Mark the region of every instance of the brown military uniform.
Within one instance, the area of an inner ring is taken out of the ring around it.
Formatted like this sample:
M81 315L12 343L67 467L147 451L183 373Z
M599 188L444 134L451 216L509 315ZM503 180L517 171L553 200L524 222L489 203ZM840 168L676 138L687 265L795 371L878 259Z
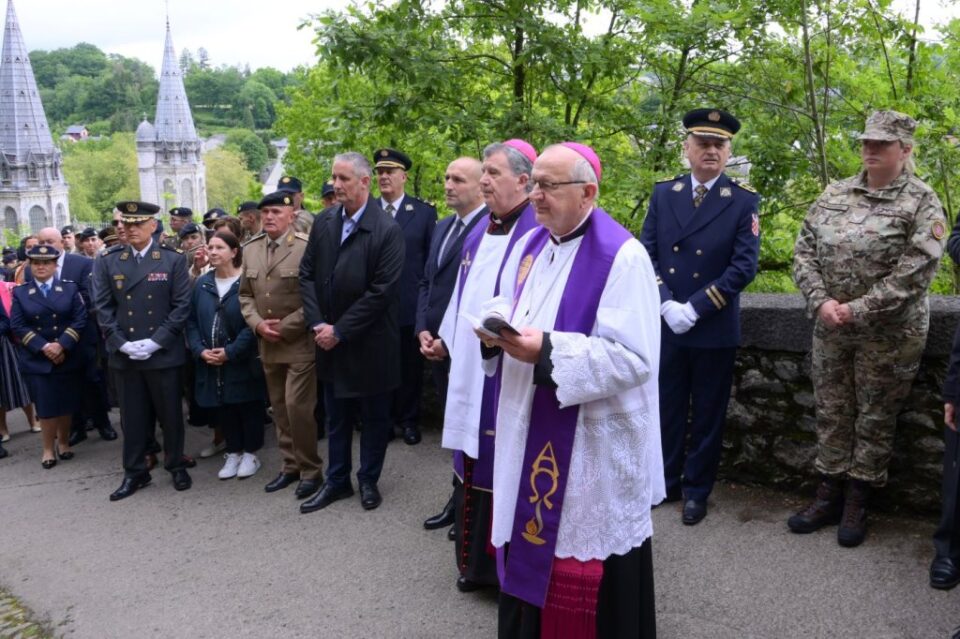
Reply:
M322 463L317 452L316 425L313 414L317 398L315 366L315 345L305 326L299 287L299 265L309 237L290 228L286 234L278 238L271 258L269 246L272 241L266 234L258 235L244 246L242 274L239 292L242 313L248 325L255 331L258 324L267 319L280 319L278 328L283 340L275 344L258 337L259 349L262 361L282 458L282 473L299 475L302 480L322 480Z
M937 270L944 244L945 218L935 191L906 171L885 188L869 191L865 173L830 185L809 210L795 247L794 277L812 316L828 299L849 304L855 322L832 329L817 319L812 350L812 370L817 410L818 450L816 469L824 475L851 478L881 486L886 480L898 412L915 376L926 339L929 320L927 290Z

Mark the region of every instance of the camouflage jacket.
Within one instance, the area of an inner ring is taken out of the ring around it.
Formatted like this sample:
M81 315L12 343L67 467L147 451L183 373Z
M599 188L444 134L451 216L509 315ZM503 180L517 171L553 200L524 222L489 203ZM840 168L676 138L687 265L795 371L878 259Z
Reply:
M814 315L821 304L831 299L849 304L856 323L869 325L908 324L919 321L926 325L927 305L927 290L936 272L942 254L946 227L941 203L933 190L918 178L907 173L902 174L885 188L869 191L866 186L866 173L831 184L810 208L796 242L794 256L794 280L807 301L809 314Z

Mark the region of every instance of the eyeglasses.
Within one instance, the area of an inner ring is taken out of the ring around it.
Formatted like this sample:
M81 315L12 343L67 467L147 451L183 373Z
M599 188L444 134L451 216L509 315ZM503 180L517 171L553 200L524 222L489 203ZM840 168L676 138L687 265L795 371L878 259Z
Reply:
M565 185L580 184L584 184L588 182L581 180L554 182L546 180L531 179L530 181L534 188L538 188L543 192L551 192L555 191L560 187Z

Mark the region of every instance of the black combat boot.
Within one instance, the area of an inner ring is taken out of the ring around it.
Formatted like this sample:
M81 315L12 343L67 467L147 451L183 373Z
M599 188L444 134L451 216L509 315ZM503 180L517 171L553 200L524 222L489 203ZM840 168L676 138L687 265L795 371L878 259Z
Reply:
M802 534L811 533L825 526L839 523L841 517L843 497L842 484L838 478L824 477L818 486L814 500L804 509L791 517L787 523L790 530L795 533Z
M845 497L842 520L838 532L838 542L841 546L850 547L858 546L864 541L866 533L867 503L870 491L870 484L857 480L849 480L845 487Z

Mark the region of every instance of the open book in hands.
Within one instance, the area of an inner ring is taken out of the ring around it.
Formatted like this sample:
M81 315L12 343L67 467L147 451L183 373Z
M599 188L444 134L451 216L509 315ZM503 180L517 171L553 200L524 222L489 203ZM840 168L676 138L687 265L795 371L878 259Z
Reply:
M511 308L510 299L504 296L499 296L484 303L481 308L481 319L465 311L460 311L459 316L469 322L477 333L493 338L502 338L504 330L507 334L520 335L520 332L509 323L506 318L510 312Z

